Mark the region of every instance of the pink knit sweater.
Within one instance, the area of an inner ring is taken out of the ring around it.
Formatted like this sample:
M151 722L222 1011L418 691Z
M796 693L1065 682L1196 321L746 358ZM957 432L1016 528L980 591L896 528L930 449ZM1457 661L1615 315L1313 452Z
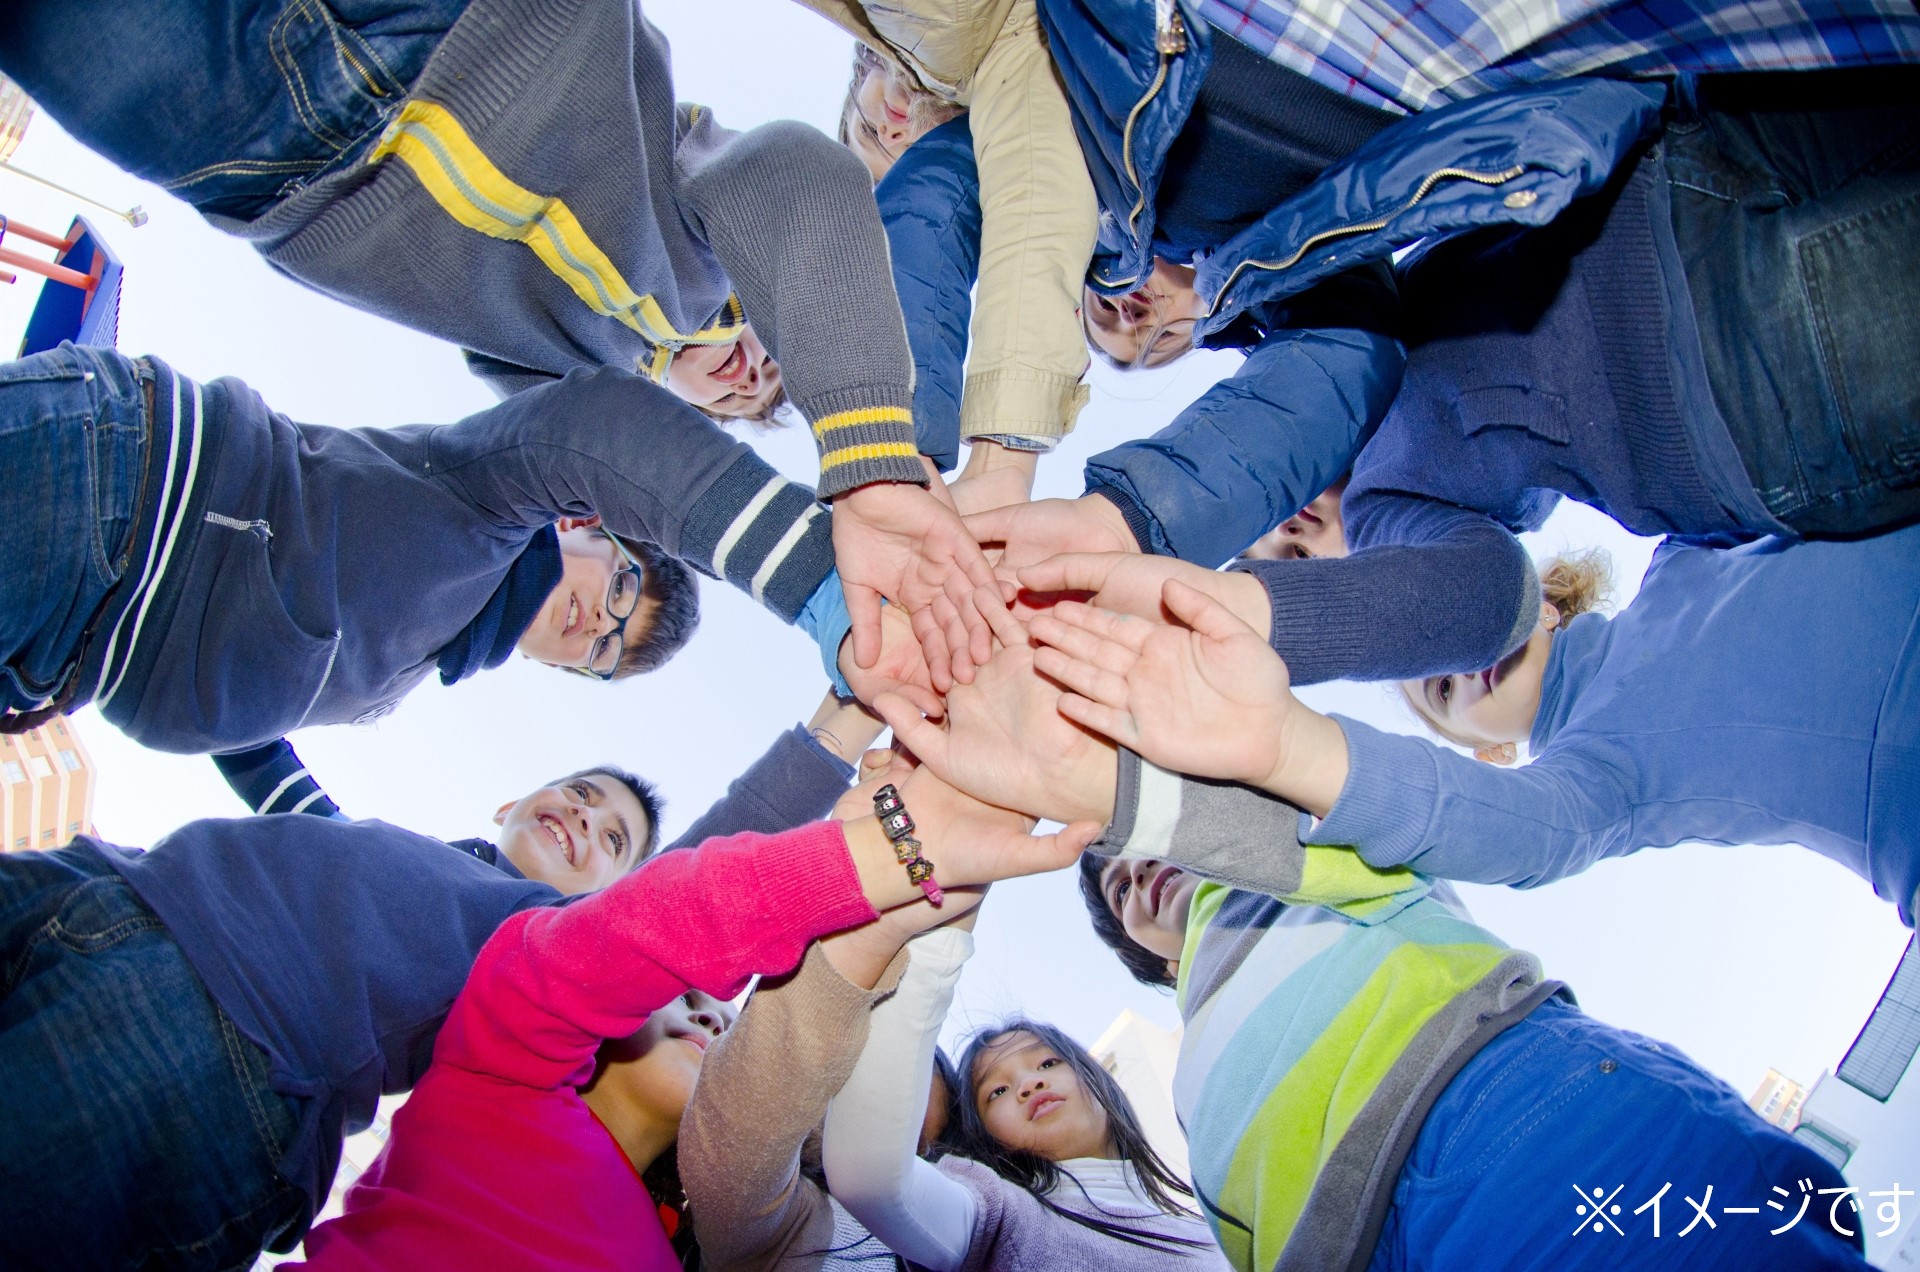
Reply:
M432 1065L394 1121L388 1146L347 1195L344 1215L311 1231L304 1247L313 1267L428 1272L432 1269L677 1269L654 1205L628 1160L579 1095L603 1039L633 1034L653 1011L692 988L731 998L753 972L781 972L797 964L811 938L873 919L837 823L828 821L774 836L745 834L663 854L605 891L573 905L527 911L510 918L485 945L437 1040Z

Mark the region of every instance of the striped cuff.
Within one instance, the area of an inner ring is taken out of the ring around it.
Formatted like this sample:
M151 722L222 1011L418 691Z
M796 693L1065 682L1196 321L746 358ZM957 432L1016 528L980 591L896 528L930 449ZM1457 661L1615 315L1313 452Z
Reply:
M780 476L755 453L746 451L720 475L689 512L681 537L680 556L688 565L736 585L788 623L793 623L806 603L834 568L830 516L809 490Z
M811 422L821 457L819 497L827 500L852 489L879 482L907 482L926 485L928 478L917 447L910 406L875 399L893 398L897 402L909 401L911 397L858 390L798 404Z
M236 795L257 815L306 813L328 817L338 817L339 809L310 774L288 742L283 738L245 752L212 756L213 761Z

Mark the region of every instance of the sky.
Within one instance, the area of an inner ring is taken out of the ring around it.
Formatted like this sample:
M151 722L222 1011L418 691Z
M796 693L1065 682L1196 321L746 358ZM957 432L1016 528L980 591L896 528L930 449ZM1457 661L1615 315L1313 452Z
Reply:
M1892 973L1909 933L1869 886L1844 868L1795 846L1719 848L1691 845L1602 863L1583 875L1536 891L1462 887L1476 918L1510 944L1529 949L1600 1019L1676 1044L1747 1095L1771 1067L1807 1084L1839 1061ZM811 715L826 685L811 643L727 586L703 580L703 629L687 651L657 674L606 686L519 660L448 689L429 682L377 724L302 731L293 742L345 811L449 838L488 834L494 809L556 776L596 762L615 761L656 780L667 797L666 835L685 827L782 730ZM87 209L127 261L119 347L158 356L195 378L240 377L292 419L344 427L452 421L493 402L449 346L339 305L274 274L246 246L211 229L188 208L86 151L41 114L13 162L119 207L141 204L151 219L139 230ZM1053 1021L1089 1044L1127 1007L1169 1027L1178 1019L1169 995L1134 984L1090 932L1070 871L996 886L979 922L976 955L961 982L947 1040L1014 1011ZM732 128L792 117L832 131L847 80L851 41L791 0L649 0L644 10L672 43L678 97L707 105ZM104 839L143 847L189 819L243 813L206 759L144 752L87 710L78 722L101 770L95 822ZM1072 437L1042 465L1035 495L1078 495L1086 457L1160 427L1239 361L1234 354L1198 353L1160 371L1124 375L1094 363L1092 399ZM1624 607L1653 549L1589 509L1567 504L1528 545L1537 557L1596 544L1611 552ZM1387 686L1336 684L1302 691L1310 705L1407 733L1419 730ZM0 172L0 212L43 228L62 229L79 204ZM811 483L818 466L805 428L744 436L788 476ZM0 291L0 334L22 330L35 285L27 276Z

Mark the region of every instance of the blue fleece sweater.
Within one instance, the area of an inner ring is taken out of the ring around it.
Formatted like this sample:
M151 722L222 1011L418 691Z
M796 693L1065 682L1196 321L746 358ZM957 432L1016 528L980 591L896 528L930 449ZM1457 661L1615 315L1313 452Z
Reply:
M144 516L152 548L91 650L85 678L106 718L145 746L184 753L247 750L298 727L362 720L383 713L432 671L440 651L480 612L536 533L560 517L598 513L615 533L653 542L701 572L726 578L789 622L832 570L831 523L809 489L783 479L745 445L666 392L631 372L577 371L452 425L344 430L292 422L235 379L197 385L153 359L156 409L167 442L153 450L152 497L168 506Z
M82 836L71 850L98 854L120 871L167 928L217 1003L271 1060L274 1088L299 1103L301 1126L278 1170L307 1193L309 1221L324 1203L339 1159L342 1136L370 1125L380 1094L408 1090L425 1073L438 1031L480 948L505 918L531 906L563 903L557 890L524 878L484 840L445 842L381 822L285 814L188 823L142 854ZM742 832L773 833L824 817L845 790L850 770L796 728L785 732L671 848Z
M1601 858L1680 843L1801 843L1860 873L1912 925L1920 876L1920 526L1857 543L1767 541L1724 551L1669 545L1662 549L1631 606L1616 618L1583 614L1554 639L1532 737L1533 762L1513 771L1479 763L1420 739L1386 734L1342 718L1353 767L1339 801L1310 837L1315 843L1351 845L1376 867L1407 865L1428 875L1532 887L1579 872Z

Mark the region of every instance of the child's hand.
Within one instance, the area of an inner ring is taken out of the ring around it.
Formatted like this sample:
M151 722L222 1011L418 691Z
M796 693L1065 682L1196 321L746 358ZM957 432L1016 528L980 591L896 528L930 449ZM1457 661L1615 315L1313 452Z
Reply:
M881 640L880 655L871 667L863 668L854 660L852 636L842 642L838 657L838 666L858 700L869 705L883 692L900 693L922 711L937 716L943 709L941 699L935 692L923 646L913 631L907 615L899 606L889 605L881 608L879 623Z
M1163 586L1173 579L1220 602L1256 633L1265 633L1271 628L1271 608L1265 587L1250 573L1212 571L1171 557L1133 553L1073 553L1056 556L1018 570L1019 583L1041 606L1062 594L1089 594L1088 601L1099 608L1158 622L1168 621L1162 602Z
M970 679L972 666L988 657L989 631L966 601L973 590L995 581L984 556L960 519L936 474L939 496L905 483L878 483L853 490L835 499L832 526L836 560L848 604L855 665L871 670L881 657L880 600L884 596L906 611L923 646L934 688L944 691L955 677ZM944 629L931 607L936 596L948 601Z
M999 564L1003 571L1012 571L1063 553L1116 553L1139 555L1138 543L1114 503L1096 495L1072 499L1046 499L1010 505L966 518L966 527L983 544L1004 544Z
M1061 713L1120 742L1158 766L1197 776L1264 785L1283 760L1294 703L1286 666L1262 638L1213 598L1170 578L1158 599L1183 626L1166 625L1066 601L1030 620L1031 635L1046 646L1035 652L1035 667L1070 690L1059 703Z
M1032 836L1033 819L981 801L951 786L922 763L899 786L902 799L917 825L915 836L923 844L923 854L935 864L935 879L944 888L960 888L1069 867L1102 831L1104 821L1077 821L1052 835ZM904 878L906 872L896 864L893 869Z

